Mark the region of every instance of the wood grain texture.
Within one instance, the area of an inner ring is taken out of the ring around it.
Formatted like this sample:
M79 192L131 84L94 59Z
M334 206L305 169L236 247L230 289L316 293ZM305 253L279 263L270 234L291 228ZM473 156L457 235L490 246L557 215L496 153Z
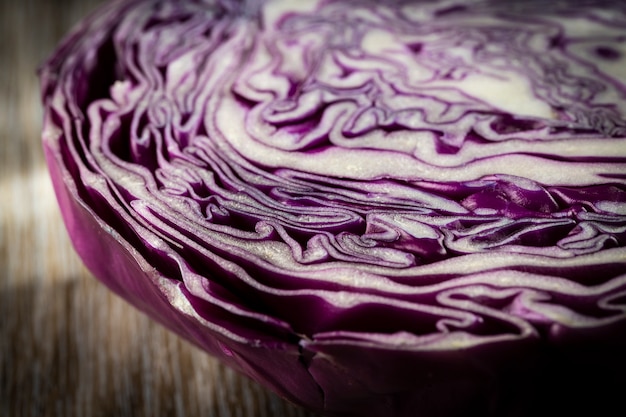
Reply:
M20 417L43 416L134 416L223 416L277 416L312 417L313 415L289 404L249 380L222 366L217 361L161 327L111 293L86 271L72 249L64 228L47 173L40 144L41 113L36 68L70 27L98 4L98 0L54 1L45 0L29 1L0 0L0 416Z

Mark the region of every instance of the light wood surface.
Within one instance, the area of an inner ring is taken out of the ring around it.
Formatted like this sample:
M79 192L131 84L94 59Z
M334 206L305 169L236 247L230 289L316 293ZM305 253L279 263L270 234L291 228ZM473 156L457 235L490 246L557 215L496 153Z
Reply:
M41 112L36 68L70 27L100 1L32 1L0 0L0 416L81 416L150 417L165 416L310 417L314 416L289 404L249 380L222 366L214 359L164 329L111 293L85 270L72 248L62 223L47 173L40 144Z

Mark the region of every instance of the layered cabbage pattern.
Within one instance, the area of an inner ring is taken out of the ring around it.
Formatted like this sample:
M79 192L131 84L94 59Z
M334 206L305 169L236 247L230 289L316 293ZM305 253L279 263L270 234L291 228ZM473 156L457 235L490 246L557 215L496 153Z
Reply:
M593 335L600 344L624 343L626 310L626 12L621 4L537 6L536 2L520 2L508 8L497 2L379 2L338 0L322 2L245 2L138 0L112 3L75 29L41 71L45 110L44 143L64 218L79 253L95 275L138 306L214 354L291 399L319 410L351 411L351 400L371 393L410 392L415 385L414 370L430 359L481 349L508 352L522 346L540 346ZM294 358L284 370L300 369L285 383L283 371L270 371L281 359L252 359L248 347L272 350ZM364 365L352 358L378 353L388 365ZM414 375L404 375L391 358L403 356ZM374 406L378 416L396 405ZM351 392L334 376L350 379Z

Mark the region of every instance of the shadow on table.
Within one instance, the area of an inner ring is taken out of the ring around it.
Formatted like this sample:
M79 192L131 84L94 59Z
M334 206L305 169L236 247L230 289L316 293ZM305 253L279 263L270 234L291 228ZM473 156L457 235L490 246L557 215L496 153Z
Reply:
M0 416L115 416L119 417L164 416L287 416L314 417L304 411L289 404L228 368L158 325L114 295L92 278L83 277L57 284L27 285L0 290Z

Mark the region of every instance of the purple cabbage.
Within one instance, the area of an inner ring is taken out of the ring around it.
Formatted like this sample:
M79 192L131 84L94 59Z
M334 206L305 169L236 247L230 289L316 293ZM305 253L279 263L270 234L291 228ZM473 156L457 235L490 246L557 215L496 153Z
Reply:
M291 401L323 414L364 416L545 415L590 409L594 416L618 403L626 368L626 6L620 1L508 2L486 1L220 1L114 0L78 24L40 70L45 116L42 138L51 176L66 226L77 251L93 274L125 299L188 340Z

